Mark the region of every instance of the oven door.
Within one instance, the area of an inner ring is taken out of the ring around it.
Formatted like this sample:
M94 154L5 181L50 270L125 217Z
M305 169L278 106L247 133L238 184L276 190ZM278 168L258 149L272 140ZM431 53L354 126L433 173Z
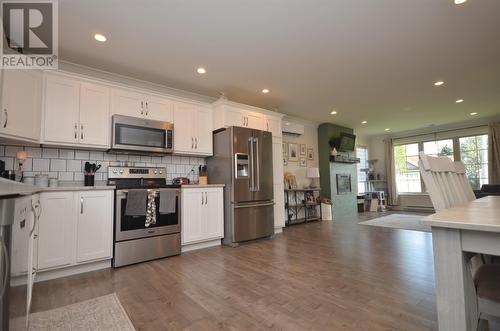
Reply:
M113 115L112 134L112 143L111 150L118 150L143 151L159 153L171 153L173 150L173 124L171 123L119 115Z
M146 216L129 216L125 215L125 209L127 201L127 194L129 190L117 190L116 193L115 218L115 241L120 241L176 233L180 232L180 189L170 189L176 191L176 212L168 214L161 214L158 212L159 200L159 194L157 194L156 201L157 210L156 215L156 224L152 224L148 227L145 226ZM160 189L163 190L170 190L168 189ZM154 190L158 192L160 190Z

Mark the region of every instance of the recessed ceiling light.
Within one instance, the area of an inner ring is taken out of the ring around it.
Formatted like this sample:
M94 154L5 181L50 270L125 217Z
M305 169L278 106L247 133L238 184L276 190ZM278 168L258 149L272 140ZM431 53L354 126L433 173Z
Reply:
M100 42L106 42L107 39L104 35L100 34L95 34L94 37L94 39Z
M468 0L454 0L454 3L458 5L458 4L462 4L466 2Z
M362 124L366 124L368 122L366 120L361 122Z
M337 111L331 111L332 116L333 115L336 115L337 113Z
M202 67L198 67L200 68L197 68L197 72L200 74L204 74L206 73L206 69Z
M475 112L471 112L470 115L473 116L477 115L479 113Z
M440 86L444 84L444 81L437 81L433 84L436 86Z
M262 93L266 94L270 92L270 90L268 89L264 89L263 88Z
M459 99L454 102L459 103L461 103L465 101L463 99Z
M385 131L390 131L390 128L385 128Z

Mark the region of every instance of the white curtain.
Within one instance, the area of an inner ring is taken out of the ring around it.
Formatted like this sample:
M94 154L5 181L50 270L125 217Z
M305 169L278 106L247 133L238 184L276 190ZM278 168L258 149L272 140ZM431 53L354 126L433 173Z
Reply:
M489 128L489 184L500 184L500 121L495 121L490 123Z
M390 205L394 206L399 204L399 197L396 184L395 177L394 154L394 149L393 142L391 138L387 138L384 140L385 148L385 163L387 180L388 192L388 201Z

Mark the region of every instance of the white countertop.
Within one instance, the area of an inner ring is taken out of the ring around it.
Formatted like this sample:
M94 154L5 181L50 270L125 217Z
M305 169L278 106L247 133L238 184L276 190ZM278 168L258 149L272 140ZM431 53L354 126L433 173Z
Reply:
M181 188L185 189L186 188L212 188L221 187L225 187L225 184L208 184L204 185L196 184L190 184L186 185L182 185Z
M75 191L105 190L114 190L116 186L107 186L105 181L96 181L95 186L84 186L83 182L70 182L60 181L58 187L51 187L43 188L14 181L2 178L0 178L0 196L15 195L29 195L41 192Z
M500 196L488 196L472 201L466 205L447 209L424 218L423 223L435 227L440 227L467 230L494 232L500 232Z

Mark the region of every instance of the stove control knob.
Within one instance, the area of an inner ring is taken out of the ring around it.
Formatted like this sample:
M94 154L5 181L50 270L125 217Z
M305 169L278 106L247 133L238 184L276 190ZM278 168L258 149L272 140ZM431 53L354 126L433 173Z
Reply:
M114 168L113 173L116 174L117 172L116 168L115 170Z
M160 169L159 174L162 174L162 171Z
M156 169L154 172L155 176L157 173Z
M123 174L123 170L118 171L121 173L119 174Z

